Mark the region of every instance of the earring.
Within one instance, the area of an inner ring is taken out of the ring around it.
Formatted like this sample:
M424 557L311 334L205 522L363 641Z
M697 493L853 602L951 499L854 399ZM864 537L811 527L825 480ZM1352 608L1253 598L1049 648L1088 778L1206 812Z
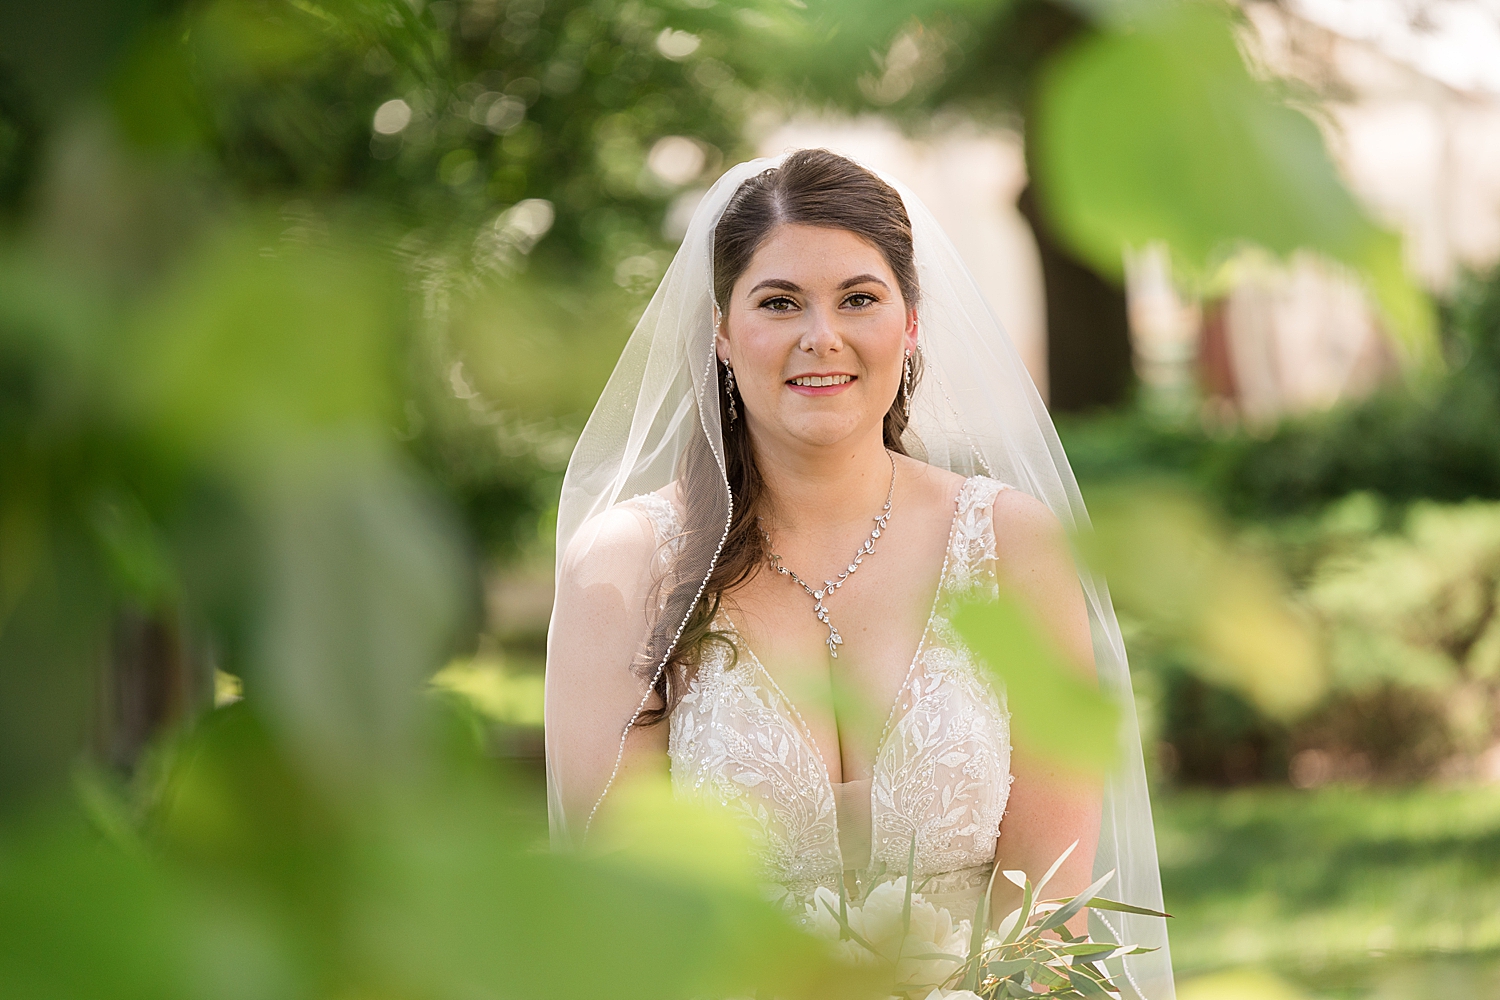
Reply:
M732 368L726 360L724 364L725 370L725 390L728 402L729 422L732 427L738 416L735 400L735 380Z
M908 349L904 356L902 389L903 395L903 414L909 421L910 413L910 385L912 370L912 352Z

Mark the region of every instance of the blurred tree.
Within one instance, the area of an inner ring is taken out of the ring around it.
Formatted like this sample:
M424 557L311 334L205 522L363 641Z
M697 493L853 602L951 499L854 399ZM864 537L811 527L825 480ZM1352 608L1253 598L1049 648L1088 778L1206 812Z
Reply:
M1029 182L1017 205L1033 231L1042 265L1047 333L1048 406L1054 412L1082 412L1121 407L1130 400L1135 382L1124 292L1115 269L1101 269L1069 245L1037 192L1049 182L1044 169L1037 161L1038 146L1034 139L1041 111L1038 105L1045 69L1051 61L1096 30L1082 6L1060 0L1017 0L996 7L988 22L977 26L962 59L926 99L934 106L1019 126L1028 138L1025 147Z
M659 274L662 219L670 199L738 151L746 94L740 37L749 11L634 3L435 3L420 9L402 2L215 0L190 4L61 4L30 12L8 7L0 22L0 200L15 230L48 247L67 278L110 290L100 310L132 309L180 267L179 254L239 200L268 207L282 220L275 244L317 248L342 244L356 231L406 265L389 280L413 285L418 302L387 301L384 307L422 318L400 333L406 370L394 382L390 417L410 453L466 512L471 534L492 554L507 554L532 537L553 493L569 430L608 371L609 346L617 343L639 291ZM128 766L152 733L208 698L207 657L238 670L242 585L209 602L225 612L212 641L181 621L182 586L165 583L143 600L107 598L115 623L95 640L114 669L104 682L98 736L113 760ZM134 514L135 547L150 552L165 528L160 482L108 482L99 484ZM331 331L306 326L316 312L288 304L290 329L325 340ZM12 397L17 442L38 417L23 395ZM98 396L100 372L86 371L77 391ZM36 302L39 324L55 325L55 305ZM109 433L108 412L78 419ZM60 374L17 371L22 382ZM455 368L477 352L488 363ZM265 299L244 306L267 317ZM181 571L160 557L167 578ZM14 359L29 371L39 358Z

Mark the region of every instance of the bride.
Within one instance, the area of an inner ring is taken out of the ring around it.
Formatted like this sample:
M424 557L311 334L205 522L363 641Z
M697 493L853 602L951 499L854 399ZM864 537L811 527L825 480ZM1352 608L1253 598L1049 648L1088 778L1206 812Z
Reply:
M820 149L734 167L702 199L679 251L635 331L571 458L559 507L557 588L546 670L546 755L554 842L581 845L617 786L640 774L669 774L674 791L727 804L751 834L769 889L796 910L821 886L859 897L907 872L911 849L924 897L958 915L972 913L997 865L1037 877L1075 840L1079 845L1054 877L1049 895L1072 895L1109 869L1119 869L1111 894L1142 907L1161 908L1159 877L1123 645L1106 593L1074 565L1066 532L1086 523L1077 488L1037 391L953 248L917 198L846 158ZM1005 697L947 622L952 601L975 592L1018 599L1073 666L1122 703L1121 761L1105 783L1083 779L1012 746ZM1160 922L1113 913L1103 932L1160 950L1128 959L1129 985L1152 1000L1173 995Z

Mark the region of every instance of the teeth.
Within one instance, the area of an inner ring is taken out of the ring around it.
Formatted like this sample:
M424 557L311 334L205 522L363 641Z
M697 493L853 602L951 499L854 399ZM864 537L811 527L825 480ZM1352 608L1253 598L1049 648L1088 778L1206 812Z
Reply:
M792 379L792 384L811 387L828 386L848 383L852 380L852 376L846 375L838 375L834 376L809 376Z

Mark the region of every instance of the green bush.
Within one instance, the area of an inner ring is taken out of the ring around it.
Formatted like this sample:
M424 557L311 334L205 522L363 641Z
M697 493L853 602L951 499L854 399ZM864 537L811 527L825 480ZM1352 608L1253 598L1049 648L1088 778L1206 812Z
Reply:
M1316 710L1292 723L1274 718L1203 670L1199 653L1173 646L1147 613L1131 632L1132 657L1159 736L1161 768L1187 782L1236 783L1284 778L1299 752L1322 764L1302 775L1413 777L1469 766L1495 733L1495 664L1500 644L1495 617L1500 512L1500 495L1500 276L1470 280L1445 310L1446 374L1419 377L1323 413L1292 419L1264 435L1160 421L1139 409L1060 421L1059 428L1087 498L1104 512L1119 485L1174 482L1231 516L1243 543L1277 564L1321 641L1331 692Z
M1234 784L1290 777L1306 785L1337 779L1409 779L1474 772L1500 730L1500 518L1500 503L1476 501L1453 505L1422 501L1403 511L1361 492L1317 513L1243 531L1238 543L1272 558L1292 584L1292 599L1317 637L1327 673L1325 696L1310 710L1290 719L1273 718L1236 692L1207 680L1146 624L1133 629L1131 642L1136 670L1149 678L1142 686L1152 699L1163 767L1184 781Z

